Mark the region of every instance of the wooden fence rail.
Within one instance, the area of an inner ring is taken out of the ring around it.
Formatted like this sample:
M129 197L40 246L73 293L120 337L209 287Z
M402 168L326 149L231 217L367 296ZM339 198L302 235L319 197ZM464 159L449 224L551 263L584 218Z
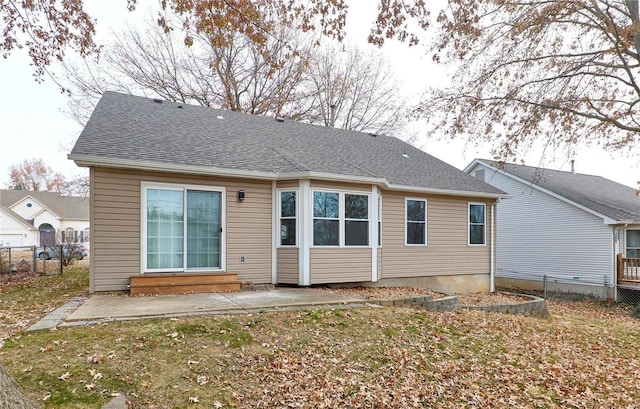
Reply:
M640 258L633 258L625 257L621 254L617 254L617 272L618 282L623 281L631 281L640 282Z

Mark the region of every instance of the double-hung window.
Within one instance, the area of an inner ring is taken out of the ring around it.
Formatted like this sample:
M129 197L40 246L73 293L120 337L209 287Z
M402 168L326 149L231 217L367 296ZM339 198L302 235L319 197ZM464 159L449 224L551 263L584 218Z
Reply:
M627 240L626 241L626 257L633 258L640 258L640 230L627 230L626 235Z
M422 199L405 199L406 207L405 211L406 217L406 245L426 245L426 220L427 215L426 204L426 200Z
M223 190L206 187L185 187L173 185L143 184L143 236L144 258L143 263L145 271L178 271L212 269L222 269L222 240Z
M479 203L469 203L469 231L468 235L469 239L469 245L485 245L486 229L486 205Z
M297 244L296 237L297 215L297 209L296 200L297 192L293 190L291 191L280 191L280 246L294 246Z
M369 196L362 194L322 191L313 191L313 246L369 246Z
M368 222L369 214L368 195L344 194L344 208L345 238L344 242L345 246L369 246L369 224Z
M313 195L313 242L314 246L340 246L340 193L319 191L315 191Z

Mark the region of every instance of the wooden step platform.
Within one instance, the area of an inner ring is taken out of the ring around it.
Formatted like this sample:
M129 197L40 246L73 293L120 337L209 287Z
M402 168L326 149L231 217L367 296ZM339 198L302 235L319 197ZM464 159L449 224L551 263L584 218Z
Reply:
M220 273L202 274L167 273L165 274L147 274L131 277L130 288L130 296L196 293L232 292L241 290L241 283L237 278L237 274Z

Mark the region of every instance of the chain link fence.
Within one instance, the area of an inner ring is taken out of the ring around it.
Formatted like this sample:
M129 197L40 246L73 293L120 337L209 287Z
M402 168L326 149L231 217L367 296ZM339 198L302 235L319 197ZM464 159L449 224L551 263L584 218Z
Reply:
M534 294L547 299L565 299L578 301L583 300L603 300L636 305L640 305L640 282L635 285L628 284L622 285L615 285L612 281L610 276L592 277L573 277L550 275L541 275L534 277L528 276L526 280L513 279L513 276L504 280L496 276L496 286L506 290Z
M34 246L17 246L15 247L0 247L0 280L11 278L18 275L31 273L48 274L62 274L63 270L63 258L55 255L63 254L63 250L61 246L57 248L59 246L52 247L38 248ZM41 256L41 252L45 252L47 256Z

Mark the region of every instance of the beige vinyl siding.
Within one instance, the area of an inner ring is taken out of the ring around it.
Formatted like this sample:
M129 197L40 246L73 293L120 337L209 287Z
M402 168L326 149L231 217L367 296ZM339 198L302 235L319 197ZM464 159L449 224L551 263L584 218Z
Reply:
M486 246L468 246L468 202L483 203L480 199L407 194L385 191L383 194L382 216L383 230L383 245L380 258L381 268L379 272L379 278L394 278L443 275L490 274L490 202L486 202ZM406 197L427 199L427 246L405 246L405 201Z
M271 225L272 213L271 182L183 175L163 173L94 168L91 173L93 188L91 199L91 291L110 291L127 290L130 276L141 273L141 207L140 198L142 181L224 187L226 191L226 243L227 271L238 274L239 280L260 283L269 283L271 279ZM240 188L246 191L246 199L242 202L237 201L237 192ZM239 260L242 256L246 257L244 264Z
M271 283L272 257L272 185L270 181L226 180L222 186L227 188L226 224L227 228L227 271L231 273L237 273L240 281L258 283ZM237 200L236 195L239 189L244 189L246 193L246 199L241 202ZM241 263L241 257L245 257L245 262Z
M372 260L370 248L310 248L310 284L338 283L351 282L371 281L371 264Z
M277 284L293 284L297 285L299 282L299 264L298 259L299 249L292 247L282 247L277 249Z
M140 182L134 174L127 172L114 172L99 168L92 169L93 182L91 198L91 258L92 264L91 277L92 291L108 291L127 290L130 276L140 273Z

